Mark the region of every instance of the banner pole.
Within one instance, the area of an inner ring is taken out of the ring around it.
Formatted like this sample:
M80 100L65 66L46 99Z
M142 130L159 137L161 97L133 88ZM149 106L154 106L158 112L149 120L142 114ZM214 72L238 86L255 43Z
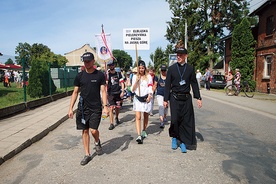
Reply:
M138 53L137 44L135 44L136 56L136 64L138 70Z
M136 73L137 77L139 75L139 71L138 68L139 70L138 65L138 53L137 44L135 44L136 56L136 60L137 74ZM140 81L138 87L139 95L140 97ZM141 79L140 78L140 80L141 80Z

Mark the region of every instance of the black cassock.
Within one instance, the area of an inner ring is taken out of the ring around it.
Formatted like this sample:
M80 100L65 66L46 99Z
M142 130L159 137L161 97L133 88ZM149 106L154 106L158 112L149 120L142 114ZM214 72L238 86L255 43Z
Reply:
M192 101L192 97L190 93L191 87L192 87L193 94L194 98L199 99L201 98L195 72L194 67L186 63L183 66L177 63L169 67L165 83L165 88L164 101L169 101L170 105L171 119L171 125L169 129L169 133L170 137L175 137L181 142L185 144L187 149L195 150L197 145L195 131L195 122L194 111ZM175 97L178 95L185 95L187 99L180 99Z

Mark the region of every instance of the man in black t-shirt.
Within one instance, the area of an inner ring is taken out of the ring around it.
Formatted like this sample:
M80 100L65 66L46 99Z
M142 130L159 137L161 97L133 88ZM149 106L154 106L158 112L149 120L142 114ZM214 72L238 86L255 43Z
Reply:
M125 86L124 84L124 80L121 74L121 73L115 71L115 64L113 61L109 61L111 62L107 63L109 70L107 78L108 86L107 93L108 91L108 100L110 108L110 125L109 130L113 130L115 127L114 122L114 118L113 111L115 108L115 117L117 126L120 122L118 118L119 114L119 110L121 106L121 102L123 98L124 94L124 90Z
M93 53L87 52L82 55L82 59L84 63L85 69L77 75L74 81L74 90L71 98L69 110L68 114L69 118L73 118L73 108L78 96L79 91L80 93L80 97L77 110L76 117L76 121L77 129L82 131L82 139L85 151L85 155L83 159L80 164L85 165L91 160L90 147L90 140L89 129L94 139L96 152L98 155L102 154L102 150L100 141L98 128L101 120L102 113L107 115L109 112L107 106L106 83L104 74L93 67L95 62ZM104 106L102 111L102 101ZM101 102L101 94L102 96L102 100Z

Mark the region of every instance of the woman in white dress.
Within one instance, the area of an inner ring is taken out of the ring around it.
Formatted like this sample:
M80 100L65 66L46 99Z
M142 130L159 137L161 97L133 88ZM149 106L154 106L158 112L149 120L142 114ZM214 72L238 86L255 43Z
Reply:
M132 84L131 88L133 93L135 93L135 95L133 101L133 110L135 111L136 119L135 117L136 124L136 128L138 136L136 140L138 144L143 144L143 139L147 137L146 129L148 124L148 119L151 108L152 103L150 103L152 96L152 85L153 87L152 77L147 73L146 66L144 61L140 60L138 63L138 70L137 74L133 76L132 80ZM144 116L143 124L143 128L141 133L141 114L143 111L143 118Z

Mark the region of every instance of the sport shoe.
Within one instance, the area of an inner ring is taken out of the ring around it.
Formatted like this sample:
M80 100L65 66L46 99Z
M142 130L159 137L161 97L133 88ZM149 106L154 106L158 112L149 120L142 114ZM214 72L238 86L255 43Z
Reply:
M118 118L115 118L116 122L117 125L121 124L121 123Z
M172 138L172 149L175 149L173 150L177 149L178 145L177 147L177 139L176 138Z
M153 116L153 114L154 113L150 112L150 116Z
M115 128L114 124L110 124L109 129L109 130L113 130Z
M137 143L139 144L143 144L143 138L139 135L136 140Z
M164 122L161 122L160 124L160 128L163 129L164 127Z
M186 153L187 152L186 147L184 143L182 143L181 142L180 147L182 153Z
M143 130L141 134L142 138L146 138L148 136L146 132L146 131Z
M90 160L91 162L91 156L89 155L85 155L81 162L79 163L82 165L86 165Z
M95 142L95 147L96 153L97 155L101 155L102 153L102 149L101 144L99 139L99 142L96 144Z

